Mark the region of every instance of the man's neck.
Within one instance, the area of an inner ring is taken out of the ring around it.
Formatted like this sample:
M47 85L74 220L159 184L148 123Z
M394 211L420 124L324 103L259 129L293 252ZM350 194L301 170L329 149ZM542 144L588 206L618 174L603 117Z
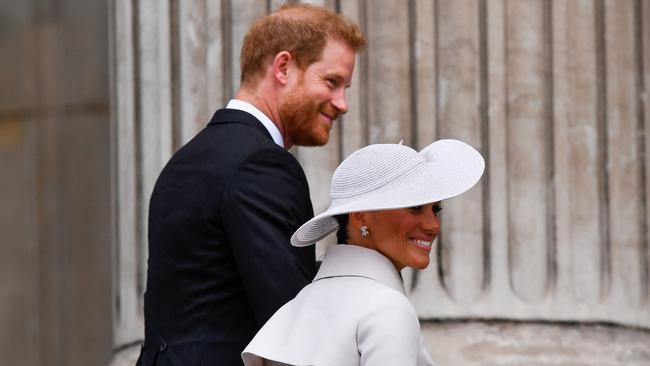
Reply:
M254 106L268 117L278 129L284 141L284 146L288 150L291 146L287 140L284 126L280 118L277 106L277 103L275 98L264 97L264 95L271 95L273 94L264 92L265 88L261 85L258 85L258 88L255 92L251 92L243 87L236 93L235 98L239 100L244 101Z

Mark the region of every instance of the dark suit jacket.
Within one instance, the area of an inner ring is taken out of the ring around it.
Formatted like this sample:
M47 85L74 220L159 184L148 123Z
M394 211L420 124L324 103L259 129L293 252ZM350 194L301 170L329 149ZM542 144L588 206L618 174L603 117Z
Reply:
M145 341L139 362L143 365L242 365L240 353L259 329L276 310L295 296L315 275L314 248L291 248L290 238L294 231L313 215L306 178L297 160L274 142L265 127L253 115L237 110L223 109L216 112L210 123L203 130L172 157L159 176L151 196L149 218L149 251L145 307Z

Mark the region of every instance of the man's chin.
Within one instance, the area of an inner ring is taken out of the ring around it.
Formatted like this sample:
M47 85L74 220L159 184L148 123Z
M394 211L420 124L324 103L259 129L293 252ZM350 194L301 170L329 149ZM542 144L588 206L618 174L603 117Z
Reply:
M310 140L305 142L305 143L298 144L296 145L307 147L318 147L326 145L329 139L325 140Z
M329 134L328 134L324 136L303 136L294 143L295 145L309 147L314 147L323 146L327 144L329 140Z

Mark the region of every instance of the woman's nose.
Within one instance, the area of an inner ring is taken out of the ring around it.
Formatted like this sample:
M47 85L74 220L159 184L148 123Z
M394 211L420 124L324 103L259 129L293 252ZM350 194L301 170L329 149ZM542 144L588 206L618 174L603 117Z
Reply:
M422 225L425 230L431 231L436 235L437 235L440 229L440 220L438 215L439 214L434 212L430 211L424 217Z

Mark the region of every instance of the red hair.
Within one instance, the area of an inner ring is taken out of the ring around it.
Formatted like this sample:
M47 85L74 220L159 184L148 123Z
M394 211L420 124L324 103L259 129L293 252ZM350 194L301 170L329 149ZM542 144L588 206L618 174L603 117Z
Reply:
M241 84L255 83L263 74L269 61L277 54L282 51L288 51L296 61L299 67L303 69L320 59L328 39L342 41L356 52L360 51L365 47L366 41L359 27L348 18L325 8L308 4L283 5L279 10L264 17L255 22L246 35L243 44L240 57L241 75Z

